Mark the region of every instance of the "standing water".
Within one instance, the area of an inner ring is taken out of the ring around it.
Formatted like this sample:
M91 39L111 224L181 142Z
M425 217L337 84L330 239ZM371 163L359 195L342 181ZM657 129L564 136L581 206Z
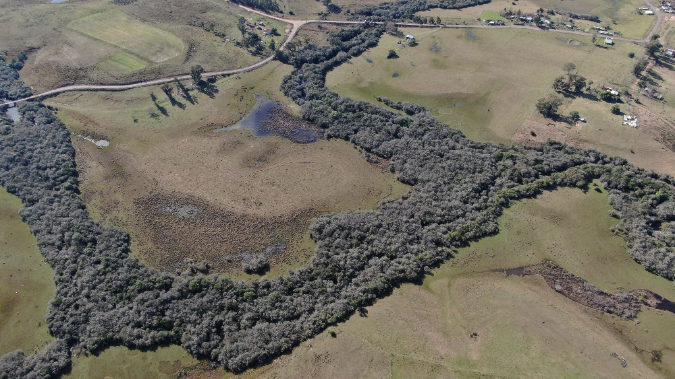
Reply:
M16 103L11 103L7 109L6 112L7 117L11 119L15 122L18 122L20 119L20 115ZM2 99L0 99L0 103L4 103L8 100Z
M296 143L310 143L315 142L323 137L323 132L316 126L294 116L289 115L283 111L282 107L270 99L255 93L256 103L249 114L234 125L213 130L215 132L247 129L256 137L260 137L277 136L288 139Z

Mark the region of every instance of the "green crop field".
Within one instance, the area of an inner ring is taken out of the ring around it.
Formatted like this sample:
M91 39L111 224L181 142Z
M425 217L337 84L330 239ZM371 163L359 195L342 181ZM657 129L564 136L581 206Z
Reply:
M47 312L47 302L54 296L55 286L53 279L54 273L50 266L44 262L36 244L36 239L17 212L22 208L21 202L17 197L8 193L4 188L0 188L0 337L0 356L20 348L27 354L40 349L53 339L48 332L44 318Z
M130 54L124 53L120 53L105 61L105 62L113 65L123 70L129 71L131 72L139 70L145 67L147 63L140 59Z
M507 21L507 19L503 17L498 13L500 12L489 11L485 11L481 14L480 18L484 20L496 20Z
M184 43L176 36L168 32L137 21L120 11L111 11L85 17L71 23L69 27L92 37L117 46L154 62L161 62L181 54L184 48Z

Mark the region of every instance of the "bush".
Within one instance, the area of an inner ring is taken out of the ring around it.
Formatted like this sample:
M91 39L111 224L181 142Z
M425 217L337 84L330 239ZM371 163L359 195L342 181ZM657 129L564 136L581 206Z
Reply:
M539 99L536 104L537 109L544 117L551 118L558 116L558 109L563 102L561 98L554 95L550 95L546 97Z
M251 260L245 261L242 265L242 267L245 272L249 274L260 274L264 272L269 269L269 265L267 257L263 253L255 255Z
M399 57L395 50L394 49L390 49L387 56L387 59L397 58Z
M611 111L613 114L618 115L622 114L622 113L619 106L617 105L615 105L611 107Z

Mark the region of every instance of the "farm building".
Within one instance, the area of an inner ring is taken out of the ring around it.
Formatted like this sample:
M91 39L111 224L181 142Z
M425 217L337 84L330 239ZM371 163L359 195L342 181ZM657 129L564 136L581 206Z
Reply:
M644 14L649 15L654 15L654 12L650 10L648 10L644 12L646 13Z
M406 35L406 39L409 40L416 38L412 35Z
M647 95L655 99L662 100L664 96L654 89L650 87L646 87L644 91Z
M263 32L264 35L269 35L273 32L269 29L264 29Z
M606 38L605 40L605 44L608 45L613 45L614 43L613 39L609 38Z

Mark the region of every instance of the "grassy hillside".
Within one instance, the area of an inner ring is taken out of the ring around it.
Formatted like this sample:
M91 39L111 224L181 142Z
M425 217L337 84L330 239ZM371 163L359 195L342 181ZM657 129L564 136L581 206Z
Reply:
M0 356L21 348L26 354L40 349L53 339L48 332L44 318L47 312L47 303L53 296L55 289L53 280L54 272L44 261L36 245L36 239L18 214L22 206L20 200L7 192L4 188L0 188L0 284L0 347Z
M67 2L56 4L45 2L24 2L0 1L0 51L5 51L9 60L24 51L29 57L21 74L23 80L37 92L72 83L123 83L187 73L193 65L200 64L208 71L245 67L263 58L233 44L242 37L237 27L237 19L242 16L252 21L263 21L267 28L277 28L279 36L272 37L278 45L285 37L287 24L249 12L228 2L219 3L202 0L192 2L147 0L138 1L124 6L118 6L109 1L94 0L85 2Z
M393 36L384 36L378 46L330 72L327 78L327 85L341 95L361 100L375 102L373 95L389 97L396 101L412 101L423 105L442 121L462 131L471 139L501 143L539 143L551 138L573 145L597 148L608 154L621 156L633 163L662 173L675 174L675 154L649 132L648 122L643 123L641 128L635 129L621 124L621 117L610 113L611 104L582 96L565 98L561 111L562 115L577 110L588 122L575 125L544 119L535 108L536 100L554 92L551 86L555 77L563 74L562 66L568 62L576 63L578 73L593 81L593 87L606 85L621 91L628 90L635 94L632 70L635 60L627 56L631 51L639 56L643 48L628 42L619 42L611 49L593 46L589 37L573 36L577 39L570 42L570 35L528 30L444 29L411 29L403 31L418 38L419 46L403 48ZM636 103L619 104L623 112L630 115L638 111ZM399 59L386 59L389 49L397 49Z

